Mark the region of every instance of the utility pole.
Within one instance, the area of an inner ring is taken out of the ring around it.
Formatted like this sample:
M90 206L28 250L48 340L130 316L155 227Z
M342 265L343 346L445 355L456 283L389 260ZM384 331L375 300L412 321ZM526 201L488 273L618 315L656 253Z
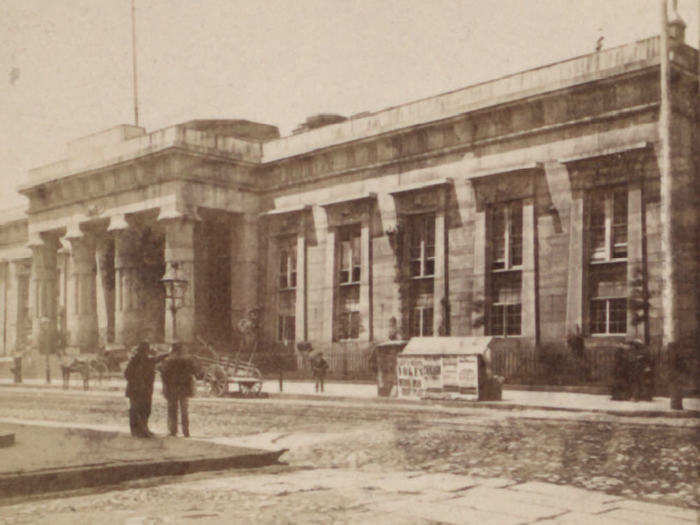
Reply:
M137 73L137 58L136 33L135 0L131 0L131 9L132 31L132 56L133 62L132 66L133 72L133 82L134 118L135 126L139 126L138 94Z

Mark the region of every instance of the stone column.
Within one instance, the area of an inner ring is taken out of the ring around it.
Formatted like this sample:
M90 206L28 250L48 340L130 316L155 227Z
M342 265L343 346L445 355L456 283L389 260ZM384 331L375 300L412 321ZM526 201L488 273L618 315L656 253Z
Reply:
M113 253L110 249L111 245L110 239L103 235L97 238L95 245L95 255L97 275L96 284L96 307L98 338L99 343L102 347L114 340L114 286L112 281L114 280L114 262Z
M488 289L490 266L490 256L486 243L488 232L488 216L486 206L477 204L475 209L474 224L474 263L472 293L471 316L471 336L485 335L487 323L486 314L488 298Z
M30 283L30 316L32 320L32 338L41 353L52 352L51 343L55 341L56 331L56 256L57 248L54 242L43 242L37 238L30 246L32 253L32 261Z
M241 214L234 224L234 241L231 245L231 317L231 322L234 329L238 326L239 320L247 316L250 311L258 308L259 277L263 277L259 271L258 259L259 241L259 223L257 215L251 214Z
M306 272L307 268L306 261L306 218L302 216L301 221L300 230L297 236L296 257L297 255L297 271L295 317L295 333L297 341L306 341L307 337L307 301Z
M645 280L643 245L643 226L644 222L643 209L643 198L642 185L640 181L633 181L628 185L628 239L627 246L628 254L627 275L628 301L627 332L628 336L646 341L646 313L648 305L644 304L646 296L647 284Z
M174 328L170 299L166 298L165 317L165 339L169 341L176 339L183 342L193 342L195 337L195 295L196 287L194 266L195 256L194 244L195 238L195 221L187 216L161 220L165 230L165 257L166 273L176 268L177 278L185 279L188 283L184 296L178 304L176 315L176 324Z
M434 302L433 309L433 332L436 336L443 335L449 335L449 315L446 311L447 291L447 257L446 228L445 199L444 192L440 191L438 198L438 207L435 213L435 256L434 285L433 298Z
M2 338L0 341L0 356L5 355L9 355L9 346L7 334L8 320L9 287L8 285L9 269L10 263L6 261L0 261L0 275L2 275L2 282L0 290L0 297L2 301L0 305L0 330L2 330Z
M360 287L359 310L361 322L365 329L360 335L360 340L372 341L373 337L372 287L371 243L371 232L370 219L369 212L362 222L361 227L361 274Z
M114 318L115 342L126 346L130 346L138 342L141 334L141 321L143 313L140 308L139 287L139 265L140 255L138 250L137 233L125 223L119 227L110 228L114 233L115 299L115 313Z
M68 346L78 348L82 351L96 350L97 340L97 323L95 289L95 280L96 274L94 250L94 244L91 239L84 236L69 238L71 249L69 266L70 270L69 291L66 303L67 308L66 315L68 337Z
M323 297L323 302L322 309L324 313L324 340L331 343L334 339L335 311L335 293L336 271L335 251L336 237L336 230L333 228L328 228L326 232L326 249L325 290Z
M585 260L586 246L585 238L584 195L583 190L573 190L570 218L569 254L567 293L566 322L566 333L575 333L577 325L583 333L587 333L587 329L584 325L585 300L584 293L585 279L587 265Z
M538 338L537 305L537 239L536 210L534 197L524 198L522 207L523 219L522 224L523 232L521 288L521 332L522 336L530 338L536 343Z
M20 275L26 272L25 266L30 265L29 261L20 261L14 260L7 263L6 272L5 321L5 339L6 349L10 352L19 350L18 345L22 331L28 319L22 317L23 311L21 303L20 305L21 282L26 284L26 280L20 281Z
M273 229L268 220L267 229L267 240L266 261L265 266L266 270L264 282L266 293L264 316L265 332L271 340L277 341L278 331L279 302L278 298L279 278L278 274L279 270L279 249L277 240L273 233ZM233 299L234 288L231 287L231 302ZM234 245L232 235L231 250ZM233 266L231 266L231 272L233 275ZM234 331L237 328L233 326Z

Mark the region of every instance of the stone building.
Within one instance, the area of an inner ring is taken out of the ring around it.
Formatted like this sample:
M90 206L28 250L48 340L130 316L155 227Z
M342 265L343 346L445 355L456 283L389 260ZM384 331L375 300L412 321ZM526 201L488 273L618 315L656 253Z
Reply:
M674 231L673 255L679 270L675 323L684 334L696 333L698 294L695 266L697 238L698 51L684 43L682 21L672 25L672 174L677 205L668 218L660 215L660 38L654 37L383 110L347 118L311 118L293 134L282 138L274 126L234 120L192 121L150 133L128 124L69 143L67 159L31 170L20 192L30 200L26 212L8 212L0 226L0 354L10 355L24 338L51 342L60 330L70 347L86 352L106 344L129 345L140 339L169 340L174 329L160 280L169 265L190 283L181 308L177 312L177 336L185 342L203 338L230 344L240 318L259 308L262 339L289 343L308 341L325 352L335 372L363 372L374 342L417 335L493 335L502 338L508 370L515 374L519 360L545 346L564 346L567 335L579 331L601 368L610 364L613 343L629 336L660 346L663 336L661 221L670 220Z

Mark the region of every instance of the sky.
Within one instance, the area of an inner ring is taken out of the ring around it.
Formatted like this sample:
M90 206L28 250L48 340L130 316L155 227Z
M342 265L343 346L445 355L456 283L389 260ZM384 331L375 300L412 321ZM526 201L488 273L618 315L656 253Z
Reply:
M310 115L325 112L347 115L380 109L594 51L598 37L602 36L604 49L659 34L659 0L136 0L140 125L149 132L196 118L241 118L276 125L284 136ZM65 158L67 141L134 120L132 86L131 0L0 0L0 209L24 204L24 200L14 190L25 181L26 170ZM688 25L685 41L698 48L699 0L678 0L679 13Z

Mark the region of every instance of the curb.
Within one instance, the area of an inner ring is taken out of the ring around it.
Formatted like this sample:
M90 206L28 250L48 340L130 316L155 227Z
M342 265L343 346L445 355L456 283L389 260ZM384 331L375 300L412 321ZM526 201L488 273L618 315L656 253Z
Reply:
M513 412L531 410L537 410L553 412L603 414L617 417L642 418L695 419L700 418L700 410L687 409L680 411L648 410L639 410L633 411L599 408L564 407L548 405L533 405L484 401L449 400L416 400L385 397L360 397L333 395L300 394L280 392L266 392L265 398L306 401L313 401L348 402L364 405L386 405L411 407L411 406L455 408L471 408L505 410ZM34 385L7 383L0 383L0 388L26 387L40 389L50 389L59 390L66 393L81 393L85 391L79 388L62 389L58 386L48 385ZM255 399L231 395L218 398L209 396L203 397L198 396L192 399ZM120 386L90 389L90 392L110 392L121 391Z
M496 403L487 401L443 400L413 400L393 398L357 398L345 396L316 396L312 394L288 394L276 392L267 394L269 399L282 399L310 401L334 401L353 402L357 404L402 406L406 407L417 406L452 408L470 408L502 410L516 412L520 411L537 410L552 412L585 413L604 414L619 417L624 417L686 419L700 418L700 411L688 409L680 411L647 410L631 411L608 409L585 408L571 407L559 407L548 405L528 405L513 403Z
M117 484L122 482L155 477L176 476L205 471L262 467L279 463L279 458L287 449L277 451L212 458L203 458L191 460L148 461L123 464L106 464L39 471L0 475L0 499L20 496L24 496Z

